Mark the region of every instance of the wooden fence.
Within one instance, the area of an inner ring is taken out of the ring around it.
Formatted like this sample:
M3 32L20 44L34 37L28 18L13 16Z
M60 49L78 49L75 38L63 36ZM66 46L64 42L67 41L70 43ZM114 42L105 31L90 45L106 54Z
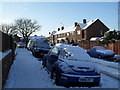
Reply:
M87 50L88 49L89 49L94 46L102 46L106 48L107 49L113 50L116 54L120 55L120 40L116 40L115 43L102 44L101 45L99 41L81 41L79 42L79 46Z
M7 79L8 75L10 69L14 59L14 55L15 47L16 47L13 39L12 36L10 36L4 33L0 32L0 52L2 53L6 53L4 52L10 51L8 54L1 58L3 60L0 60L0 67L1 71L0 74L1 72L0 79L0 87L1 85L0 89L3 87Z

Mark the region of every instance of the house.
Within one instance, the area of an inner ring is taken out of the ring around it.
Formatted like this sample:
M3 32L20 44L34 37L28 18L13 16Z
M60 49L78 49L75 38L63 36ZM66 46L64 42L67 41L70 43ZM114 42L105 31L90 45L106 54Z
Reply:
M88 23L85 18L84 20L83 18L83 22L81 23L75 22L74 25L70 26L71 27L64 28L64 26L63 26L60 28L58 28L57 32L53 34L52 33L50 37L53 39L51 39L52 41L50 42L59 43L61 41L74 42L78 42L84 40L89 40L94 37L102 37L106 31L110 30L109 29L105 24L98 19L90 20Z

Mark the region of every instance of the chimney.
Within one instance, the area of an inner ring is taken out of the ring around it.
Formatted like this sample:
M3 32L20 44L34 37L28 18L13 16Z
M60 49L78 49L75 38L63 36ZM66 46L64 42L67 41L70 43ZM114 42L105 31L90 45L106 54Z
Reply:
M86 23L86 19L83 19L83 23L85 24Z
M58 31L60 31L60 28L58 28Z
M61 29L62 31L64 28L64 26L62 26Z
M74 23L75 27L79 24L77 22Z

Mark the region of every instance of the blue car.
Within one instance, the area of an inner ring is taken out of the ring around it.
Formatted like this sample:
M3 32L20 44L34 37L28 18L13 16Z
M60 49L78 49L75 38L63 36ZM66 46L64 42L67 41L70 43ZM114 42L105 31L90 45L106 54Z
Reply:
M78 85L87 86L85 85L90 86L99 86L100 82L100 78L101 78L99 71L99 69L97 69L95 65L94 65L90 62L91 58L90 57L84 50L85 49L79 48L81 47L72 46L64 44L58 44L54 46L49 52L49 53L44 55L43 60L43 66L47 68L46 70L50 73L51 73L51 77L55 82L56 85L71 86L77 86L75 85L80 86Z
M87 51L87 52L91 57L102 58L114 57L115 53L114 51L106 49L103 47L99 46L95 46L93 47L88 50Z

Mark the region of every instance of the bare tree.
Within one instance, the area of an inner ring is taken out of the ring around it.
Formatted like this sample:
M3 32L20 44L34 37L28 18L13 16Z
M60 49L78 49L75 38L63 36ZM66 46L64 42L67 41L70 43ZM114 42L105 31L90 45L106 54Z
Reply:
M0 31L1 31L7 34L12 34L13 35L17 34L16 27L12 24L1 24L0 27Z
M15 20L15 22L16 30L17 30L19 35L23 37L27 45L28 39L28 37L35 32L41 29L39 28L41 27L38 23L38 22L34 20L33 22L31 19L22 19L24 18Z

